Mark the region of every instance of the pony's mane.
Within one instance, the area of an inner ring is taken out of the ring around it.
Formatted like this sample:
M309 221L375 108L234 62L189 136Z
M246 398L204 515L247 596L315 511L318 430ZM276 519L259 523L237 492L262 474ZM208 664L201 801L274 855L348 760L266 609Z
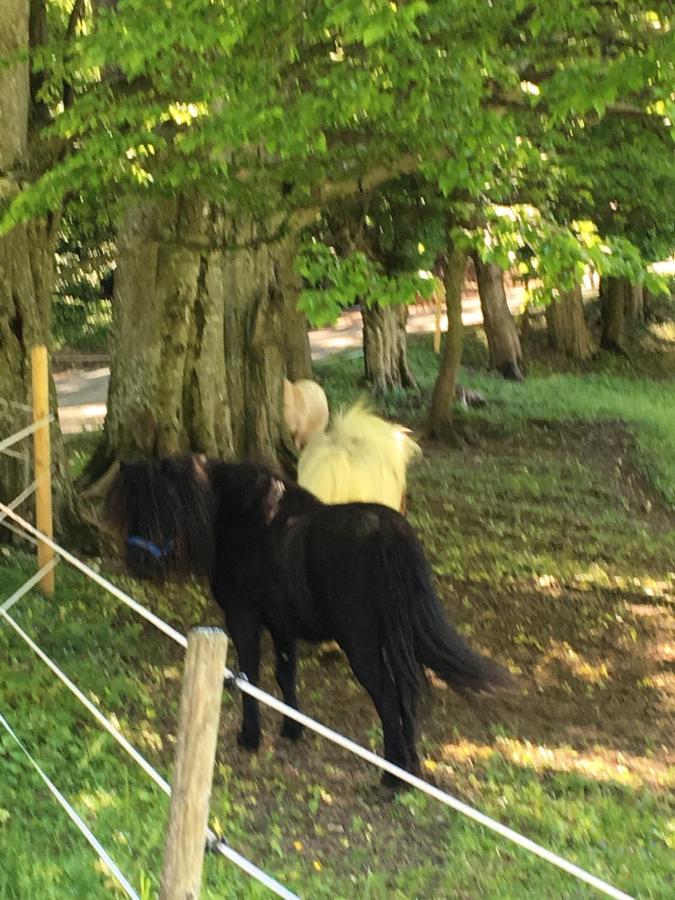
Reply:
M161 546L171 541L171 553L168 560L172 569L200 574L209 574L213 559L213 537L214 503L209 477L209 464L203 456L187 456L122 464L109 490L104 507L104 518L116 532L126 539L132 535L137 535Z
M361 402L338 414L329 431L312 437L300 457L298 465L298 483L326 503L377 502L399 511L406 484L406 470L409 462L422 451L404 426L390 423L375 415Z

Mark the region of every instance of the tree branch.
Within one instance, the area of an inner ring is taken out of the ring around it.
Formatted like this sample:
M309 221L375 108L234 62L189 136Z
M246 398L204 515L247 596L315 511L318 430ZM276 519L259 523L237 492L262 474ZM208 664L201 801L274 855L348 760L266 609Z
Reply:
M313 190L310 205L295 210L291 215L289 225L291 230L298 231L312 222L325 206L336 200L367 193L384 183L405 174L410 174L417 171L422 163L419 155L415 153L407 153L390 163L380 165L366 171L361 175L334 181L324 181Z

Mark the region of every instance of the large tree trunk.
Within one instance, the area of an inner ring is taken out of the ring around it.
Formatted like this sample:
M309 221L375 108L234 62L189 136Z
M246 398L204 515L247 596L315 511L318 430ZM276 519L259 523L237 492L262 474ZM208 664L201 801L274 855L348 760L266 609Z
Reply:
M521 345L515 322L508 305L504 285L503 271L497 264L484 262L476 253L474 259L485 333L487 338L490 356L490 367L495 369L508 379L519 381L524 380Z
M448 328L440 364L440 369L433 390L429 416L429 431L431 436L441 439L452 440L456 438L453 420L453 409L456 383L461 363L463 338L462 303L462 295L467 258L466 254L451 246L449 250L444 275L444 281L448 322Z
M626 278L608 277L602 279L600 292L601 300L602 331L600 344L601 348L612 352L623 353L624 328L626 309L631 291L629 282Z
M373 387L375 393L383 395L392 390L414 387L416 383L407 358L407 339L406 332L407 310L406 306L381 306L377 304L368 306L362 304L361 309L363 325L363 342L365 373L366 379Z
M53 229L50 222L40 220L16 227L0 241L0 399L24 404L30 401L30 351L37 344L48 344L50 299L54 281ZM0 197L7 200L19 191L21 182L32 169L31 163L38 155L38 135L30 134L29 125L32 110L29 67L25 61L0 69ZM4 0L0 5L0 58L27 51L29 46L29 5L27 0ZM73 524L74 499L57 422L52 427L52 457L55 465L54 482L54 513L57 530ZM31 463L1 454L0 459L0 499L6 502L14 498L30 482ZM27 414L6 403L0 403L0 436L7 436L27 424ZM13 449L32 452L32 440L28 439ZM56 395L52 382L51 389L51 408L56 412ZM40 14L40 4L34 4L35 13Z
M256 458L272 462L292 456L290 439L283 421L283 378L306 376L311 372L305 321L297 312L292 266L295 247L290 239L270 246L260 241L257 226L229 220L220 209L197 198L185 198L149 204L128 212L118 228L118 258L114 289L114 339L108 407L102 449L88 475L94 478L115 459L169 455L196 450L215 456Z
M553 301L546 309L546 316L549 339L551 346L573 358L583 360L590 358L593 352L591 337L585 318L581 288L580 286L573 291L563 293L559 299Z
M284 275L294 263L296 245L293 238L278 244L258 244L256 226L231 225L226 238L227 245L251 243L252 249L232 249L222 255L222 276L225 287L225 359L229 408L231 415L234 453L238 456L287 463L295 458L296 452L283 418L283 378L312 375L305 319L297 312L297 285L286 293Z

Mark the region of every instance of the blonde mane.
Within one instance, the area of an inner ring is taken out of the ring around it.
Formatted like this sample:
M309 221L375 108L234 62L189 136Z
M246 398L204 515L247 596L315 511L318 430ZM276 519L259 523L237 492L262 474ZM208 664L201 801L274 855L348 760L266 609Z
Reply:
M402 508L406 485L406 472L409 461L422 452L405 427L385 421L368 410L362 402L338 414L328 432L313 434L300 457L298 467L298 483L326 503L373 502L388 506L398 511Z

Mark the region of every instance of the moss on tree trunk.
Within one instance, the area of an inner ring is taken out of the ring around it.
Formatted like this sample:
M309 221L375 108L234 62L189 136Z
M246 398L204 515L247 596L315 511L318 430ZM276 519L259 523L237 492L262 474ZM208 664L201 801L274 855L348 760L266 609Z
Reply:
M170 455L197 450L211 455L257 458L272 462L293 453L282 415L282 378L308 377L311 367L305 321L296 311L297 283L293 270L294 245L291 240L265 245L255 224L229 220L219 208L196 197L182 197L129 210L118 227L118 258L113 306L114 338L108 408L102 448L88 474L95 479L113 460Z

